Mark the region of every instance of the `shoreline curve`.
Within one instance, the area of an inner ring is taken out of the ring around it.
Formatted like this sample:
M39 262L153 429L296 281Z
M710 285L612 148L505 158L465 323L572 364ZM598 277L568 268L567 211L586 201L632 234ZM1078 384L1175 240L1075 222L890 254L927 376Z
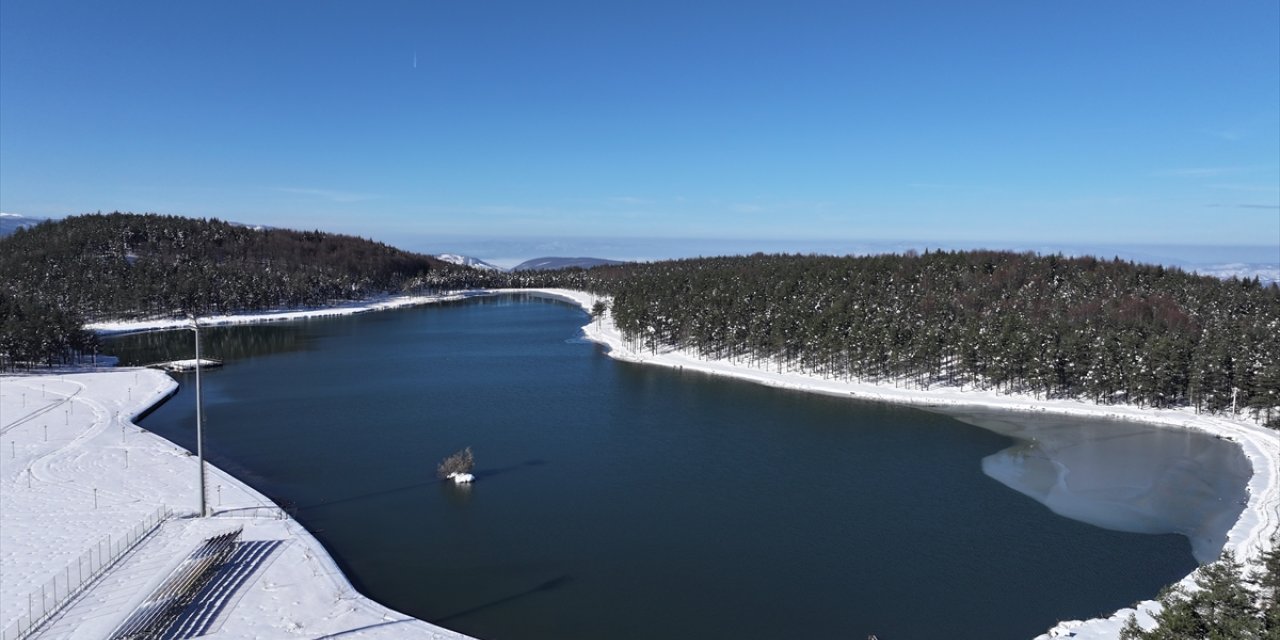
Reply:
M1280 433L1240 420L1195 413L1187 409L1151 409L1128 405L1101 405L1079 400L1041 400L1026 394L1012 394L935 385L927 390L893 386L889 383L845 382L796 372L778 373L725 361L705 360L689 353L673 350L647 354L630 349L612 321L611 309L582 328L586 338L607 348L609 357L623 361L696 371L775 387L855 399L924 407L977 407L1027 413L1044 413L1134 421L1170 428L1194 429L1237 443L1250 463L1253 472L1247 486L1248 502L1229 532L1223 549L1232 551L1247 571L1261 568L1257 561L1259 554L1276 546L1280 530ZM1136 614L1141 625L1154 626L1148 611L1160 607L1154 600L1146 600L1102 618L1062 621L1034 640L1062 637L1115 639L1130 614ZM569 302L589 312L597 301L609 302L607 297L579 291L554 289L492 289L489 294L526 294ZM1193 586L1194 571L1177 583L1185 587Z
M1243 512L1228 532L1224 550L1231 550L1247 571L1257 567L1258 554L1275 547L1280 530L1280 434L1244 420L1195 413L1187 409L1153 409L1127 405L1098 405L1087 401L1068 399L1041 400L1029 395L933 385L929 390L895 386L891 383L849 382L796 372L777 373L728 361L706 360L677 349L647 353L631 350L613 323L610 309L581 328L586 339L606 347L609 357L622 361L696 371L797 391L920 407L975 407L1025 413L1043 413L1133 421L1170 428L1195 429L1239 444L1253 469L1247 488L1249 498ZM201 318L203 326L245 324L327 317L501 295L525 295L561 301L590 312L595 303L609 298L579 290L548 289L475 289L428 296L392 296L364 303L332 308ZM1148 610L1159 609L1156 601L1146 600L1103 617L1059 622L1034 640L1069 636L1077 638L1116 638L1129 615L1136 613L1140 624L1153 625ZM93 323L85 328L105 334L172 329L188 325L184 320ZM383 607L354 590L318 541L291 519L322 553L348 590L369 603ZM1194 571L1178 582L1184 586L1192 586Z

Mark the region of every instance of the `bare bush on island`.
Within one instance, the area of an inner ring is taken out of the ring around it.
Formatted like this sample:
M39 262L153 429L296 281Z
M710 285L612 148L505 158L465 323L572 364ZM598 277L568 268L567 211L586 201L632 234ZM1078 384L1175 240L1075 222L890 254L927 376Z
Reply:
M441 462L436 470L439 478L452 480L458 484L471 483L475 477L470 473L474 467L474 456L470 447L466 448L450 455Z

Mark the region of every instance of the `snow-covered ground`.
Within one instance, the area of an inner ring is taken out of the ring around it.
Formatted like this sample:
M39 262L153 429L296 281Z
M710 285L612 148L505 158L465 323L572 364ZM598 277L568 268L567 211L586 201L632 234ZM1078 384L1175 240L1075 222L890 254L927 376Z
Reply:
M171 444L126 424L123 445L114 414L135 415L170 391L171 380L158 372L128 370L114 373L0 378L0 419L5 439L16 443L13 457L4 456L0 497L5 525L1 528L0 624L19 616L25 593L59 570L104 532L127 529L159 505L194 512L194 459ZM587 338L607 346L615 359L722 375L783 388L901 404L967 406L1140 421L1175 428L1199 429L1238 442L1253 466L1248 505L1228 535L1226 547L1248 563L1271 546L1280 524L1280 435L1249 422L1179 410L1158 410L1127 406L1104 406L1075 400L1040 400L1027 395L934 386L928 390L865 382L849 382L793 372L779 373L738 362L707 360L677 350L654 353L630 350L607 313L583 327ZM248 589L237 608L246 613L221 627L225 635L322 635L342 628L385 637L460 637L380 607L355 593L314 539L294 521L256 519L245 535L293 541L282 550L303 558L272 562ZM471 291L438 296L396 297L340 308L199 319L202 325L250 323L340 315L504 293L536 295L574 303L589 311L600 297L577 291L548 289ZM223 472L212 470L223 491L222 518L180 520L178 526L191 528L190 547L207 532L195 524L225 518L236 508L271 504L262 496ZM1040 638L1071 635L1078 638L1115 638L1132 609L1122 609L1106 619L1062 622ZM51 385L65 397L74 394L76 399L50 408L43 414L50 423L50 442L45 444L35 430L41 418L25 419L21 402L32 402L40 384ZM187 320L147 322L98 323L90 327L105 333L188 326ZM58 431L52 423L65 412L74 425L76 413L65 404L93 408L94 420L77 430ZM86 491L99 488L100 509L90 509ZM134 447L129 471L124 470L123 452ZM33 489L26 489L26 469L32 469Z
M241 526L244 541L277 541L239 588L227 594L214 619L214 638L280 638L303 637L465 639L461 636L376 604L357 594L317 540L295 521L283 517L267 498L210 464L206 472L211 517L198 519L198 462L190 453L132 424L133 418L172 393L177 383L161 372L141 368L111 371L0 377L0 429L4 452L0 459L0 627L7 629L43 599L52 604L53 582L65 592L67 578L78 584L84 553L101 548L109 535L116 544L129 531L166 507L175 515L38 632L40 638L105 638L118 626L163 578L205 538Z

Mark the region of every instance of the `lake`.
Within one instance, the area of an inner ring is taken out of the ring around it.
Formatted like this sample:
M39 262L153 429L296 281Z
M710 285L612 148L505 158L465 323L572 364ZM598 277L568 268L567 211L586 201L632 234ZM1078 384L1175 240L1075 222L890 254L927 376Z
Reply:
M580 335L588 315L562 302L507 296L340 318L204 330L205 353L227 363L205 374L206 456L286 507L326 546L357 588L377 601L417 617L485 639L868 637L895 640L947 637L1030 638L1063 619L1094 617L1147 598L1197 565L1188 536L1211 539L1238 514L1249 467L1237 447L1202 434L1146 427L1142 447L1108 448L1107 423L1079 421L1089 456L1061 456L1037 467L1028 448L1039 428L1069 433L1073 421L1007 414L959 416L971 422L1002 422L1004 433L928 411L775 389L733 380L614 361ZM127 364L191 357L191 333L179 331L115 337L104 348ZM194 395L190 375L177 375L183 390L141 422L144 427L194 451ZM474 487L457 487L436 480L435 467L444 456L470 445L478 461ZM1164 508L1141 497L1152 492L1194 496L1177 502L1159 525L1136 526L1103 502L1144 514ZM1089 468L1073 476L1077 492L1049 491L1051 468L1084 460ZM1059 515L1045 504L1072 515L1102 510L1101 527Z

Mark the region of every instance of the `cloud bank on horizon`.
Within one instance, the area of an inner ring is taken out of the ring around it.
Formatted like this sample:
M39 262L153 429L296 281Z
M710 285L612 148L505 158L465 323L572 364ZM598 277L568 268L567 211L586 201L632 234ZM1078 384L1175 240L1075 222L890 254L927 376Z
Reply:
M1275 3L1185 4L1158 8L1107 3L885 6L816 1L800 3L658 2L628 6L501 2L290 5L233 0L208 6L145 0L109 7L55 0L0 5L1 210L39 217L114 210L220 217L282 227L319 228L375 237L428 236L811 239L972 243L1280 246L1280 6Z

